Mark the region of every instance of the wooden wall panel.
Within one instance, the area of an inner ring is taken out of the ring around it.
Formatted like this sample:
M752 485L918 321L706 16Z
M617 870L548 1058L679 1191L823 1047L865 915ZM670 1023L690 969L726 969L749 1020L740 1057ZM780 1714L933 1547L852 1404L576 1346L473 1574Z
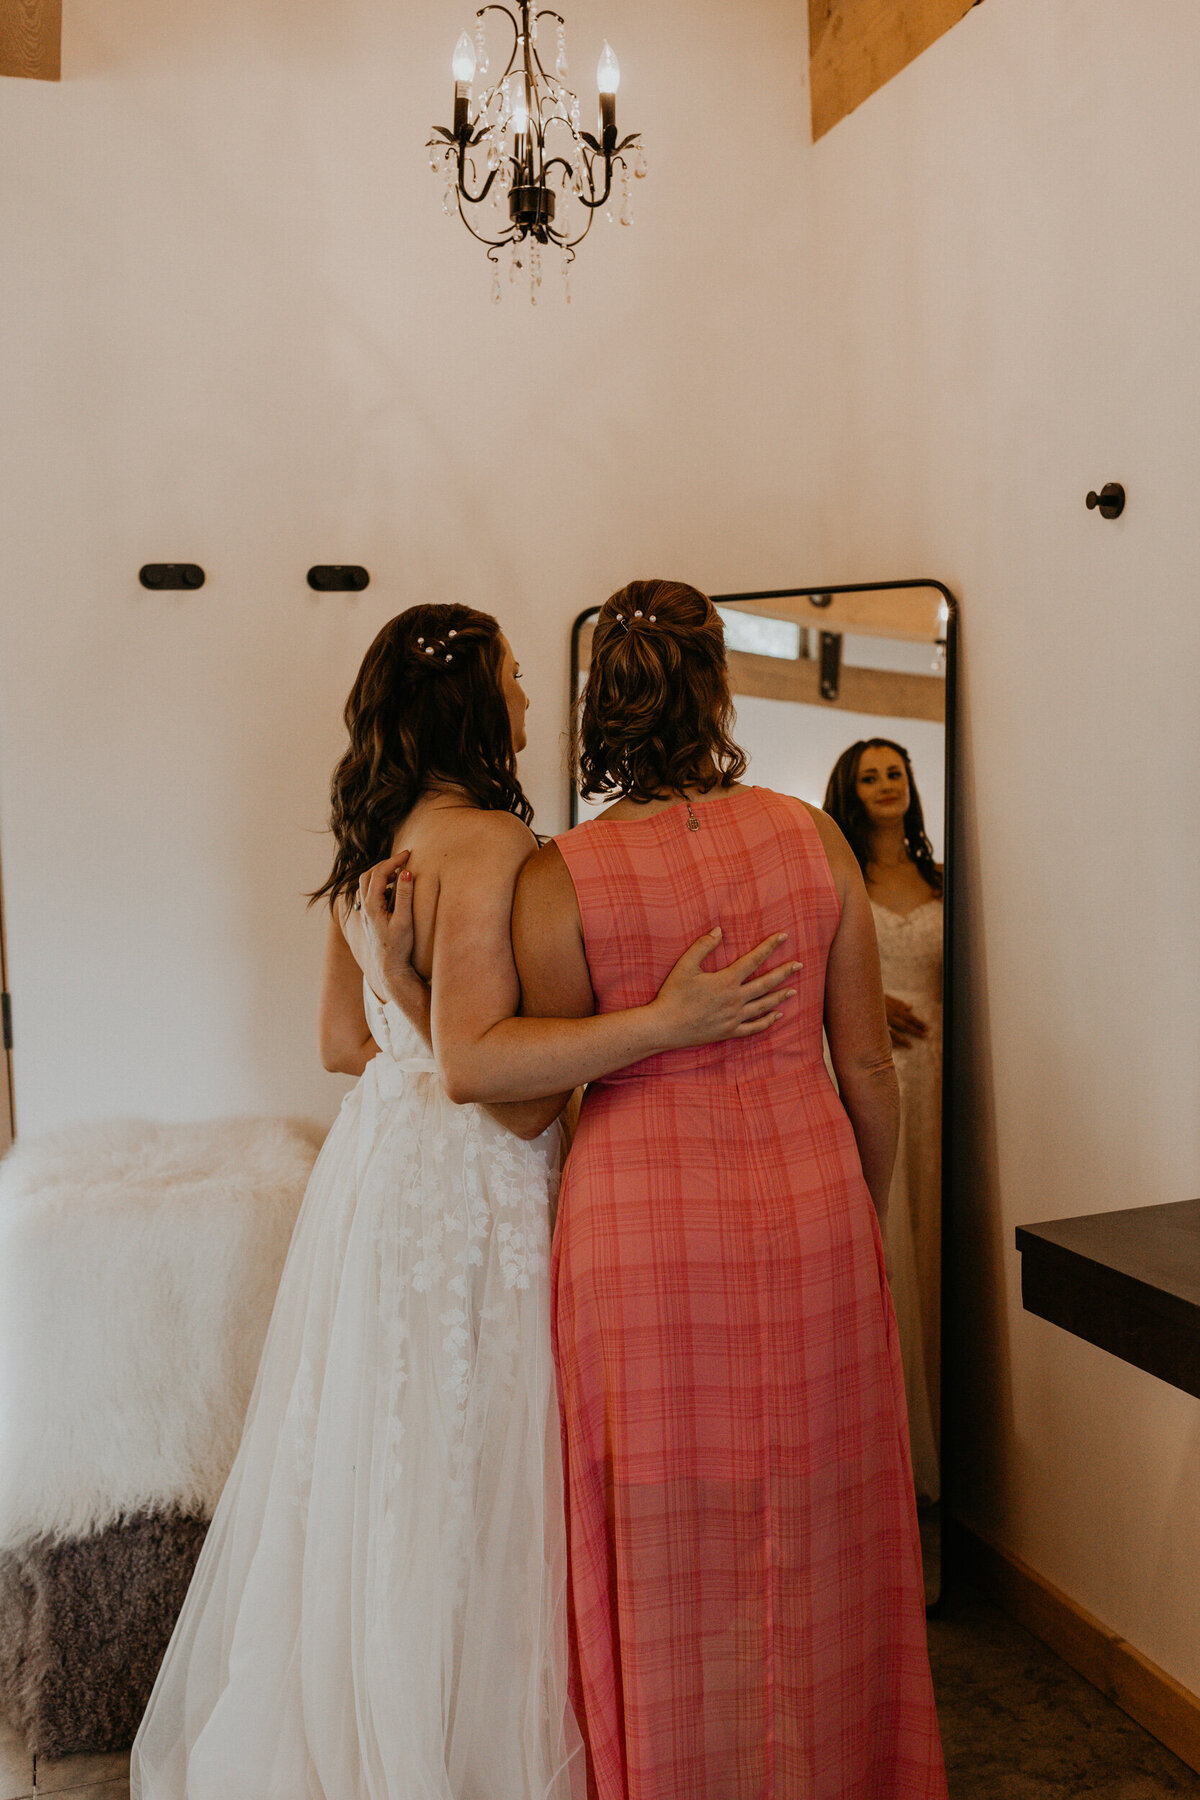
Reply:
M808 0L812 129L814 142L870 96L964 16L980 0Z
M0 75L59 81L61 75L61 0L0 0Z

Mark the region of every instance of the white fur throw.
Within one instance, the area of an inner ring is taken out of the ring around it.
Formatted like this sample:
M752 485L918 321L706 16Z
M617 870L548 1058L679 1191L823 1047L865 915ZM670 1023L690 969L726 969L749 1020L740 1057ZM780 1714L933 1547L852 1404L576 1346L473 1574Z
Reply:
M287 1120L237 1119L190 1125L119 1121L74 1127L15 1147L0 1166L0 1550L40 1537L79 1537L139 1511L173 1509L210 1516L232 1462L294 1220L319 1143L319 1134Z

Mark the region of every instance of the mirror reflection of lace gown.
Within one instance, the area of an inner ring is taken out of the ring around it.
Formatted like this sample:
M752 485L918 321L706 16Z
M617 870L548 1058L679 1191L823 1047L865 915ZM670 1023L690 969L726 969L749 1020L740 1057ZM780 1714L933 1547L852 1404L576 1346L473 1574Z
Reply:
M915 1488L920 1501L935 1501L940 1495L938 1400L940 1373L940 1291L943 902L932 898L903 917L872 901L885 992L906 1002L927 1025L927 1035L893 1051L901 1093L900 1137L889 1202L885 1239L891 1289L901 1339Z
M314 1170L289 1250L242 1439L132 1754L132 1800L559 1800L566 1800L578 1738L566 1699L565 1554L558 1422L549 1334L548 1209L559 1176L560 1128L527 1144L475 1106L449 1102L429 1052L396 1007L366 992L367 1019L380 1050L345 1101Z

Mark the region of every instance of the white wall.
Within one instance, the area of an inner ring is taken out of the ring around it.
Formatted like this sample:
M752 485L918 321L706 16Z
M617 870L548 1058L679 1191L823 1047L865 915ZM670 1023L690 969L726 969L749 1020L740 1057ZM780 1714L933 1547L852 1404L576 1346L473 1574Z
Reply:
M1196 154L1200 14L1190 0L988 0L812 150L812 274L824 362L807 410L821 422L823 458L803 501L815 524L808 580L844 581L920 571L941 577L962 597L963 700L959 989L964 1038L958 1085L963 1178L956 1202L962 1512L978 1529L1031 1564L1192 1689L1200 1692L1200 1403L1022 1312L1013 1229L1020 1222L1189 1198L1200 1192L1200 935L1197 928L1200 617L1196 484L1200 471L1200 161ZM1128 488L1126 515L1111 523L1084 509L1084 493L1111 478Z
M806 531L797 520L796 392L806 363L789 344L780 381L778 294L798 288L804 234L797 219L761 236L750 228L761 187L749 137L802 188L807 116L796 30L784 0L737 19L718 1L656 12L626 0L578 0L568 17L572 72L588 103L604 35L622 56L621 122L644 128L651 162L629 231L600 221L580 255L569 308L549 271L538 309L510 292L493 307L484 252L442 214L423 140L451 112L450 49L468 13L382 0L237 0L165 7L154 0L74 0L65 25L63 85L7 82L0 124L6 274L0 318L6 425L0 459L3 616L0 620L0 811L15 1017L18 1127L27 1133L82 1114L200 1115L267 1108L331 1116L342 1088L316 1065L313 1010L322 921L300 901L328 866L321 830L344 697L365 647L383 619L420 598L467 599L500 612L526 669L535 704L524 772L544 830L566 823L561 755L571 617L632 575L665 572L725 590L801 575ZM144 560L198 560L209 580L196 595L151 596L135 580ZM350 560L373 572L364 595L316 597L303 583L311 562Z
M606 231L581 254L573 304L489 306L482 253L442 217L421 148L426 123L448 111L447 54L466 15L380 1L73 1L65 23L64 84L5 83L0 126L4 436L1 446L0 797L22 1131L95 1112L188 1115L263 1109L331 1114L339 1087L315 1068L312 1003L321 926L298 899L324 873L323 800L345 689L376 625L417 597L468 597L501 611L536 696L526 772L543 827L563 821L559 752L570 617L633 574L675 574L717 591L932 574L963 599L962 1138L958 1273L970 1331L957 1349L967 1430L962 1510L1193 1689L1200 1689L1200 1411L1198 1404L1022 1313L1012 1232L1017 1221L1192 1196L1200 1167L1196 771L1200 759L1197 319L1200 315L1199 16L1190 0L989 0L817 146L807 144L801 7L579 0L568 14L577 76L607 34L623 58L622 118L645 126L652 164L632 231ZM200 595L154 598L135 584L140 562L188 557L210 570ZM365 596L315 598L302 583L314 560L362 560L374 574ZM1084 491L1110 478L1129 488L1126 517L1109 524L1083 510Z

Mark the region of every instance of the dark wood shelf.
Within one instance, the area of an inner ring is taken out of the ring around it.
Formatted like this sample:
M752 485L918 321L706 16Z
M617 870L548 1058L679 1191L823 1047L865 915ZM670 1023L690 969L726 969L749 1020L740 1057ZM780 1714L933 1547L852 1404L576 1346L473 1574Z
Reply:
M1200 1199L1017 1227L1016 1242L1022 1257L1022 1298L1025 1309L1191 1394L1200 1397Z

